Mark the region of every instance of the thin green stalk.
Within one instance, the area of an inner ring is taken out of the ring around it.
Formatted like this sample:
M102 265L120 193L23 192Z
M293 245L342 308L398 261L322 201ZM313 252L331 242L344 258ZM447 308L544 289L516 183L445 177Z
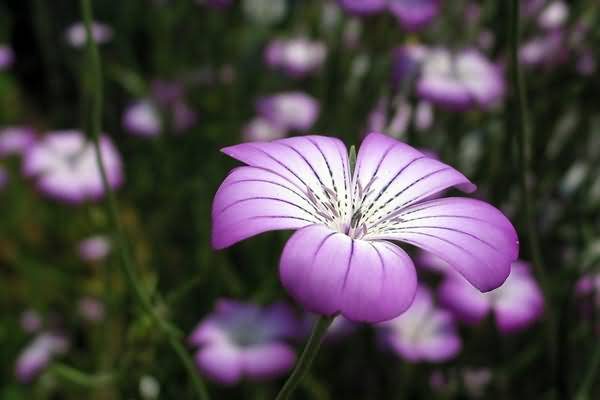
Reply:
M513 92L508 113L508 121L514 122L515 126L510 123L507 124L508 134L515 134L517 139L519 179L523 207L525 215L528 243L534 267L541 284L546 302L550 301L550 290L541 252L540 243L535 222L533 198L529 180L533 176L530 163L532 134L528 111L528 103L525 88L525 83L519 63L520 19L520 0L510 0L509 32L510 60L510 76L513 87ZM548 311L547 316L547 330L550 352L551 370L556 371L556 344L554 315Z
M320 316L314 325L311 334L305 347L294 369L277 396L275 400L285 400L289 398L309 369L317 354L321 343L329 327L333 321L334 317L328 317Z
M108 212L111 224L115 232L121 260L120 265L129 285L133 290L135 298L145 312L152 317L158 327L167 338L170 345L179 358L186 370L192 382L198 398L204 400L210 400L207 391L189 355L180 342L178 333L171 325L156 312L149 297L144 291L135 274L132 260L124 232L119 219L119 213L115 197L108 183L99 143L99 139L101 128L101 120L103 95L101 79L102 75L99 52L96 44L92 37L92 24L93 18L92 13L91 0L81 0L81 9L86 30L87 40L88 67L91 71L91 93L90 97L91 107L90 119L87 125L88 133L93 141L97 165L100 171L103 186L108 198Z

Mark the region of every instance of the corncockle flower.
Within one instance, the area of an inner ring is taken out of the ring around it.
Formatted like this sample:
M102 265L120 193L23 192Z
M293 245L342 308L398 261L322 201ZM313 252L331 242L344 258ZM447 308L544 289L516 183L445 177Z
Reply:
M424 46L416 44L407 44L394 49L392 53L392 81L394 85L400 88L404 85L411 83L417 76L420 70L423 61L427 55L428 51L428 48Z
M151 83L152 103L158 106L153 112L159 113L159 107L162 111L170 113L172 126L175 133L180 133L192 127L197 122L198 114L189 107L185 100L185 91L183 85L177 81L155 80Z
M445 49L439 48L430 51L424 60L420 77L417 84L417 91L419 96L438 105L452 110L461 111L472 109L478 106L486 108L495 104L503 97L505 85L501 70L484 57L485 56L476 50L464 50L454 54Z
M20 320L20 325L24 332L28 333L32 333L38 331L42 326L42 318L38 312L34 310L27 310L22 313Z
M319 104L317 100L310 96L302 92L285 92L262 98L257 101L257 110L260 115L285 129L303 131L310 129L317 120L319 113Z
M356 15L369 15L377 13L385 10L388 0L338 0L338 3L342 9L351 14Z
M160 113L154 104L148 100L141 100L130 105L125 111L122 123L125 130L134 135L146 137L152 137L160 135L162 124Z
M302 37L288 39L277 39L272 41L265 50L265 61L270 67L284 71L287 75L298 78L303 77L317 70L323 63L326 56L327 50L324 44L318 41L311 41Z
M105 195L100 172L97 165L93 144L80 131L72 130L50 132L26 152L24 156L23 169L25 175L35 177L38 189L52 198L74 204L89 200L97 200ZM123 182L122 162L119 153L108 136L102 135L100 139L100 145L109 185L113 188L119 187Z
M14 62L14 53L12 49L8 46L6 45L0 45L0 71L2 71L11 67Z
M63 354L68 350L69 345L68 341L63 335L45 332L39 335L27 346L17 359L16 364L15 372L17 379L21 382L26 383L30 382L44 370L48 365L52 358L58 355Z
M283 304L276 304L262 308L252 304L245 304L230 300L222 300L217 303L214 312L201 321L190 336L190 344L199 347L196 357L196 362L200 370L215 381L228 385L235 384L244 378L259 380L275 377L285 373L294 365L295 353L292 347L286 343L285 339L292 338L298 333L299 325L290 308Z
M558 65L564 63L568 58L568 49L565 45L565 33L560 30L555 30L533 38L522 44L519 50L519 61L525 65L532 66L540 66L538 65L551 66Z
M538 17L538 23L540 27L544 29L551 30L559 28L563 26L566 22L569 16L569 8L567 4L562 1L558 0L559 1L553 1L548 5L546 6Z
M66 31L65 36L68 43L75 48L82 48L86 43L87 34L83 22L78 22L71 25ZM111 28L104 24L96 22L92 22L92 34L94 41L98 44L104 44L111 40L113 36L113 32Z
M496 323L500 331L504 333L509 333L525 329L541 317L544 307L544 299L540 288L529 270L528 263L517 261L512 264L511 272L505 283L498 288L487 293L481 293L475 290L461 277L455 274L448 275L439 289L440 301L462 320L469 323L476 323L482 320L488 314L493 313L496 319Z
M36 135L33 129L28 127L16 127L8 127L0 130L0 156L15 155L20 155L22 154L33 145L36 140Z
M276 124L270 120L259 116L260 117L256 117L246 124L242 131L242 136L245 141L268 141L282 138L286 136L287 130Z
M100 321L104 320L105 312L104 304L96 298L88 297L84 297L79 300L78 306L78 311L80 316L87 321L93 323L102 322Z
M583 309L584 315L593 315L594 310L600 310L600 272L595 274L588 274L581 277L576 283L575 290L577 296L582 299L589 299L590 303L583 303Z
M412 31L416 31L421 29L428 24L439 14L441 7L440 0L388 0L388 6L390 11L398 20L400 24L405 30Z
M184 97L184 87L180 82L158 79L154 79L151 84L151 91L152 97L157 103L161 107L170 107L176 102Z
M360 148L354 173L350 171L347 149L339 139L321 136L294 137L266 143L246 143L223 148L224 153L246 164L233 170L216 193L212 213L213 224L212 243L216 249L223 249L251 236L270 230L297 229L285 246L280 263L280 277L287 291L309 311L324 315L341 315L353 321L378 322L395 318L409 307L415 294L417 281L413 262L404 250L390 241L400 241L420 247L446 260L481 291L490 291L503 283L518 252L517 234L506 217L497 209L479 200L464 198L430 199L437 193L454 186L469 192L475 190L475 185L455 169L385 135L373 133L365 138Z
M174 133L181 133L189 129L197 122L198 118L198 114L190 108L190 107L186 102L181 99L181 100L175 102L171 110L172 114L172 122Z
M395 319L379 324L380 337L384 344L388 346L401 357L412 362L424 361L433 362L443 362L453 358L460 352L462 344L456 328L452 314L435 306L432 294L427 288L420 286L417 291L414 301L407 311Z
M110 253L111 249L111 244L109 238L103 235L95 235L81 241L78 246L78 253L80 258L84 261L93 262L102 260Z

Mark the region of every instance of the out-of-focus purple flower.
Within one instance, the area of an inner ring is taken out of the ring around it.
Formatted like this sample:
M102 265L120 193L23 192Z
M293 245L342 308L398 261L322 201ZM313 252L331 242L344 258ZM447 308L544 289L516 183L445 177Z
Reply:
M170 107L178 101L184 97L184 88L182 84L178 82L158 79L154 79L151 84L151 91L153 100L155 100L160 107Z
M390 321L379 324L381 340L402 358L412 362L426 361L431 362L443 362L453 358L459 353L462 345L451 313L435 306L432 295L426 287L418 287L414 301L405 313Z
M325 339L328 343L334 342L355 332L360 325L345 318L342 316L336 316L326 332ZM304 338L309 336L318 315L311 313L306 313L305 316L301 322L301 328L303 333L302 337Z
M20 325L24 332L28 333L32 333L38 331L42 326L42 318L38 312L34 310L27 310L22 313L20 320Z
M8 127L0 130L0 156L15 155L13 154L21 155L31 147L36 140L36 135L34 130L29 127L18 127Z
M528 264L518 260L512 264L511 272L505 283L498 288L487 293L481 293L475 290L461 277L450 273L439 288L440 301L462 320L469 323L477 323L490 313L494 313L499 330L504 333L509 333L521 330L528 327L541 317L544 307L544 299L540 288L529 270Z
M72 130L50 132L27 151L24 156L23 167L24 175L36 178L37 186L41 192L52 198L73 204L81 203L87 200L96 200L101 198L105 195L101 177L96 161L93 144L79 131ZM100 147L109 185L113 188L120 187L124 180L120 155L108 136L102 135L100 139Z
M416 130L421 131L429 129L433 122L433 110L431 104L425 101L420 101L414 109L412 105L403 97L399 97L394 100L395 104L393 108L393 112L388 121L386 113L387 105L387 99L383 98L379 100L376 106L371 112L368 117L367 124L367 132L380 131L396 138L402 138L407 132L412 119L414 119L414 126Z
M273 378L285 373L293 366L295 359L294 349L284 341L298 334L299 325L290 308L283 304L276 304L262 308L253 304L245 304L230 300L219 300L213 313L209 314L194 330L189 340L192 345L199 347L195 359L200 370L214 380L226 385L232 385L244 378L255 380Z
M396 87L400 87L404 84L411 83L417 76L420 70L421 65L427 54L428 50L425 46L414 44L408 44L398 47L393 50L392 59L392 82Z
M578 281L575 288L576 293L578 297L583 298L590 298L592 308L600 310L600 272L595 274L588 274L581 277ZM588 312L593 310L584 309L584 311Z
M369 15L377 13L385 10L388 2L388 0L337 0L341 8L348 13L354 15Z
M564 2L559 0L557 1L553 1L548 5L546 6L538 17L538 23L541 28L548 30L552 30L560 28L564 25L567 20L569 16L569 6Z
M309 130L314 124L318 118L320 106L317 100L310 96L302 92L284 92L272 96L260 98L257 102L257 110L260 115L283 128L291 130L304 131Z
M290 76L300 78L312 73L320 67L325 59L327 51L326 47L322 42L312 41L302 37L288 39L277 39L272 41L265 50L265 61L270 67L281 70Z
M103 235L95 235L81 241L78 246L78 253L80 258L85 261L92 262L100 261L104 259L109 254L111 250L111 246L109 238Z
M519 51L520 62L525 65L534 66L553 66L561 64L567 61L569 51L565 44L565 35L563 31L559 30L555 30L533 38L523 43Z
M65 36L68 44L75 48L81 48L85 46L87 37L85 26L82 22L77 22L70 26L66 31ZM92 22L92 36L96 43L101 44L109 42L113 36L113 31L109 26L98 22Z
M486 388L492 380L492 372L489 368L482 367L478 368L471 368L465 369L462 373L463 382L466 390L471 397L477 398L482 397L485 392Z
M9 68L13 65L14 61L14 54L13 49L6 45L0 45L0 71L2 71Z
M182 99L174 103L172 110L172 119L173 129L175 133L181 133L189 129L197 122L198 118L198 114L190 108L190 106Z
M438 48L429 52L423 63L421 74L417 84L417 93L423 98L442 107L457 111L469 110L478 106L486 108L498 103L504 95L505 85L502 73L499 67L493 64L482 54L476 50L464 50L454 54L445 49Z
M305 136L282 139L267 143L244 143L221 149L224 153L246 164L233 170L224 181L215 195L212 214L212 246L217 249L223 249L252 236L271 230L296 229L284 248L280 263L280 277L287 292L309 311L324 315L340 314L352 321L379 322L395 318L410 307L416 290L417 281L413 262L403 249L390 241L400 241L425 249L446 260L481 291L489 291L501 285L510 272L510 264L517 258L518 244L515 229L500 211L482 201L460 197L430 200L432 196L453 186L469 192L476 188L466 177L452 167L426 156L417 150L386 135L371 133L363 140L358 154L354 174L350 170L347 149L339 139L322 136Z
M242 131L242 136L245 141L269 141L282 138L286 136L287 130L274 123L270 120L259 116L260 117L256 117L246 124Z
M405 30L412 31L416 31L421 29L430 23L439 14L441 6L439 0L388 0L388 6L390 11L398 20L400 24Z
M431 128L433 124L434 120L434 114L433 107L431 103L427 101L419 101L416 108L414 112L415 113L414 117L415 121L415 127L417 131L425 131Z
M99 300L95 298L89 297L83 297L78 304L78 311L81 317L87 321L93 323L102 322L100 321L104 320L105 312L104 304Z
M69 345L68 341L63 335L52 333L41 333L29 344L19 356L16 362L15 372L17 379L21 382L26 383L30 382L42 372L48 365L52 358L65 353L68 349Z
M124 113L122 123L125 130L134 135L146 137L152 137L157 136L160 134L162 127L161 117L159 111L151 101L146 99L144 100L138 101L128 106Z

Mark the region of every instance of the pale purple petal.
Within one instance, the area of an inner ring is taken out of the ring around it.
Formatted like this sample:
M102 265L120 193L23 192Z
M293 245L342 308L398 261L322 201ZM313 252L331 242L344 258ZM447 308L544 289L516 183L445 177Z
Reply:
M336 232L322 225L313 225L300 230L291 237L285 247L280 261L280 276L283 284L292 296L308 310L323 315L333 315L338 313L352 321L377 322L393 318L406 310L412 301L416 287L416 274L411 260L401 249L389 243L354 240L344 234Z
M110 253L111 249L111 244L110 240L107 236L101 235L96 235L85 239L80 242L78 246L78 253L80 258L85 261L91 262L100 261L104 259Z
M296 358L294 350L289 345L282 343L269 343L267 344L256 345L245 349L240 355L243 371L246 376L252 379L257 380L267 379L277 377L282 375L289 371L293 366Z
M451 167L437 160L428 157L417 150L407 145L382 134L372 133L366 137L361 146L358 154L355 172L355 182L354 191L355 201L361 205L362 220L370 227L378 227L377 231L386 226L386 220L392 218L397 211L410 205L426 199L450 187L455 186L467 191L472 191L476 188L466 177Z
M245 141L269 141L283 138L287 135L287 130L268 119L259 116L254 118L245 125L242 131L242 136Z
M222 149L224 153L251 166L235 169L222 184L217 193L213 205L213 245L217 248L223 248L256 234L270 230L299 228L310 224L327 222L322 212L315 204L330 201L332 194L339 199L339 208L346 210L349 204L349 170L346 147L338 139L316 136L305 136L266 143L246 143Z
M461 276L457 274L448 274L438 289L438 294L440 302L443 306L452 311L455 316L466 323L473 324L477 323L484 319L492 310L489 297L482 293L470 284Z
M482 201L465 198L445 198L427 201L402 210L397 214L395 224L373 237L378 239L399 240L412 244L436 255L446 261L457 270L472 284L480 290L485 292L496 288L504 282L510 272L510 264L518 257L518 239L514 228L508 219L497 209Z
M387 0L338 0L338 4L347 12L354 15L369 15L377 13L382 11L386 8Z
M261 98L257 102L257 110L260 115L270 120L274 123L287 129L302 131L310 130L318 118L320 106L317 100L308 94L301 92L283 92L278 94Z
M0 45L0 71L2 71L11 67L14 62L15 57L12 48L6 45Z
M315 41L311 41L302 37L288 39L277 39L271 42L265 50L265 61L271 68L283 70L289 76L298 78L303 77L316 70L321 66L325 59L327 50L323 43Z
M243 359L239 349L232 345L221 344L217 345L208 345L200 349L197 353L195 359L198 366L202 373L214 380L225 385L232 385L236 383L242 378L243 368Z
M461 341L456 331L455 325L451 315L447 312L435 307L430 291L424 287L419 287L413 303L405 313L394 319L383 323L379 325L382 341L392 348L397 354L406 359L413 362L421 361L440 362L446 361L456 356L461 348Z
M544 298L539 286L529 271L528 265L522 262L514 262L511 273L504 285L494 291L488 293L494 302L494 306L496 319L499 329L504 333L508 333L527 328L541 317L544 307Z
M21 155L29 149L36 141L36 135L34 130L29 127L18 127L8 127L0 130L0 156L15 155Z
M87 37L85 26L82 22L77 22L70 26L66 31L65 36L68 44L75 48L81 48L85 46ZM96 22L92 22L91 30L94 41L99 44L105 43L111 40L113 35L112 29L107 25Z
M389 0L389 8L392 14L394 14L404 29L411 31L415 31L421 29L428 24L437 16L440 11L440 0Z
M130 105L125 111L122 123L125 130L130 134L145 137L152 137L157 136L160 134L162 126L161 118L158 109L148 100L140 100Z

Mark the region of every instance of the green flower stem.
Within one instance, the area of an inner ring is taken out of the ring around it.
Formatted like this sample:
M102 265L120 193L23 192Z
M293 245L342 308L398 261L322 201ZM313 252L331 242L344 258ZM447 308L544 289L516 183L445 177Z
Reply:
M294 391L309 369L317 354L321 343L329 327L333 321L335 317L328 317L320 316L314 325L311 334L305 347L294 369L277 396L275 400L287 400Z
M533 197L529 179L533 176L530 163L531 143L532 135L528 112L528 103L525 88L525 83L520 66L518 53L520 37L520 0L510 0L509 30L510 62L510 75L513 91L507 114L507 133L516 135L518 154L519 182L525 216L529 248L535 270L540 281L546 302L549 303L551 296L549 284L543 262L538 235L535 222ZM556 331L553 313L546 313L548 343L550 352L551 370L556 372Z
M115 197L108 183L106 172L103 162L99 142L101 127L102 104L103 96L101 79L102 75L99 52L96 44L92 37L92 13L91 0L81 0L81 8L87 36L87 45L88 67L91 72L91 91L90 98L91 110L87 126L88 134L93 140L97 164L99 168L103 185L108 199L108 212L111 224L115 232L121 260L120 265L129 285L133 291L136 300L142 308L155 322L158 327L167 338L170 345L179 358L186 370L193 384L197 397L203 400L210 400L204 383L200 378L190 356L181 343L176 329L157 312L148 296L137 279L129 249L124 232L119 219L119 213Z

